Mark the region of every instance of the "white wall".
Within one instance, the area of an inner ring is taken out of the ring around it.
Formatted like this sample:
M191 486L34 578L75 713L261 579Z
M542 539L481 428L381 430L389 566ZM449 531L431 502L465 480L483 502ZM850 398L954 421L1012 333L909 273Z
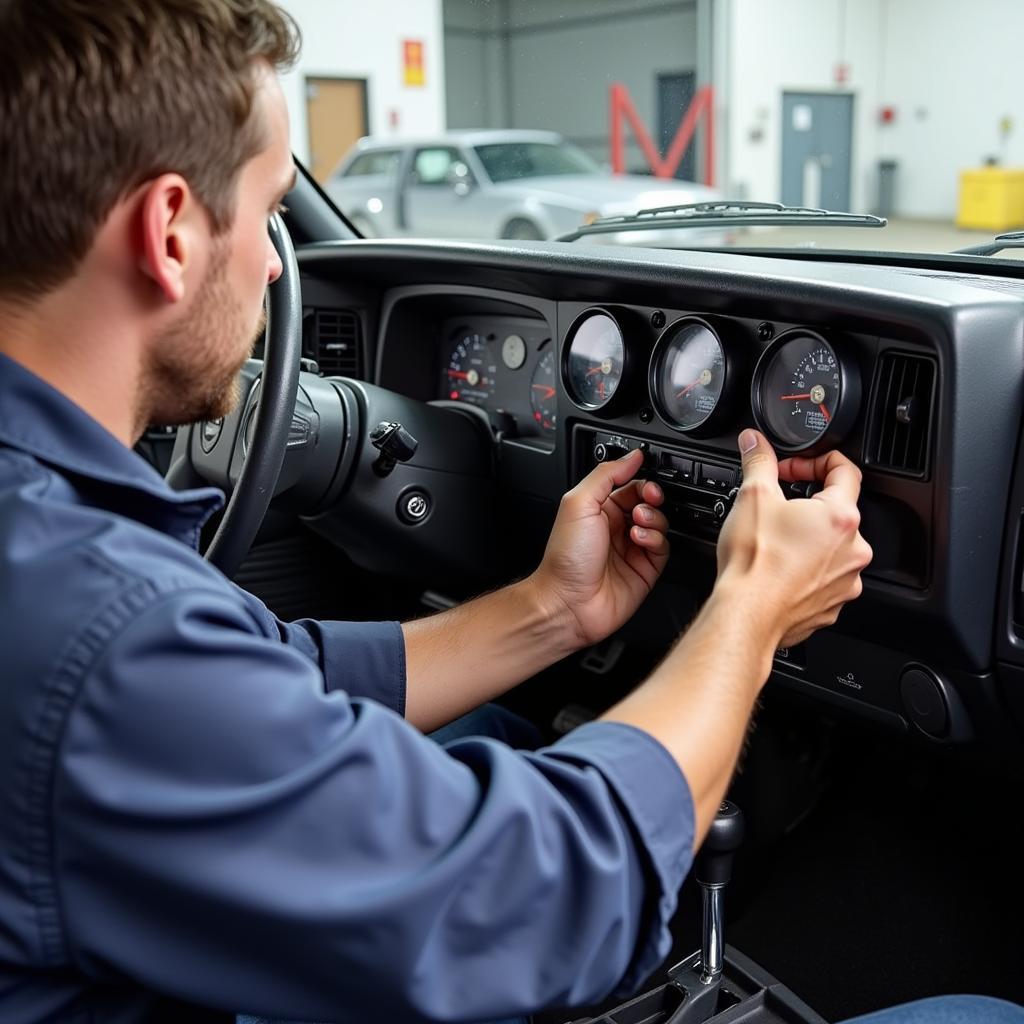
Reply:
M292 148L298 157L306 162L309 152L304 81L306 76L367 78L370 134L405 136L442 131L445 126L444 49L440 0L373 0L372 4L355 0L279 0L284 8L294 17L303 33L303 50L297 67L282 79L291 117ZM425 85L421 87L404 86L402 40L421 40L424 45ZM399 121L397 128L391 127L391 112L396 110Z
M884 101L897 107L897 118L891 126L880 130L880 147L900 163L900 212L915 217L951 216L955 210L959 170L979 166L987 155L997 156L1011 166L1024 167L1024 4L1019 0L885 0L883 7L887 39L884 68ZM1015 127L1003 148L999 132L999 120L1011 116Z
M950 219L955 214L959 171L980 165L987 155L998 155L1011 165L1024 166L1024 63L1019 56L1024 38L1024 1L1012 0L716 0L716 21L727 35L726 52L714 70L725 134L723 185L730 195L773 201L779 199L781 171L781 112L783 91L841 90L854 93L855 117L851 208L866 212L876 204L877 161L890 158L899 162L895 210L899 216ZM1004 149L1000 144L998 125L1003 116L1013 117L1015 128ZM846 85L835 85L834 70L839 62L847 64L851 73ZM883 126L878 114L883 105L895 108L895 121ZM760 129L762 141L751 138Z
M873 173L878 157L875 124L878 101L878 22L881 0L715 0L718 5L728 4L728 55L724 67L714 68L715 87L727 108L724 177L720 174L721 186L729 196L776 202L781 194L782 128L782 92L834 90L854 93L854 132L851 183L851 208L858 212L874 205ZM850 74L846 84L836 86L833 74L838 63L847 64Z

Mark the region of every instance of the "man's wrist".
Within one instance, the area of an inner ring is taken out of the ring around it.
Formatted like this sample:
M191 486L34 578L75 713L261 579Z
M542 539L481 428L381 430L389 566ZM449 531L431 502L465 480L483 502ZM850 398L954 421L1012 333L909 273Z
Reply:
M524 579L512 585L509 589L517 592L518 599L524 603L528 622L533 622L543 635L543 641L556 656L552 660L559 660L586 646L586 640L581 635L579 621L568 604L546 580L539 570Z

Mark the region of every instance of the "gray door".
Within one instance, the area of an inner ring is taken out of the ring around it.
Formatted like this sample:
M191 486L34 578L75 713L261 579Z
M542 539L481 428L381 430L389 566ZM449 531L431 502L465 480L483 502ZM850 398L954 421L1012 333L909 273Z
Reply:
M404 196L405 233L416 236L459 238L487 236L476 209L479 189L462 153L454 147L439 145L417 149L413 155Z
M820 207L837 211L850 211L850 199L853 113L853 95L847 94L785 92L783 96L782 171L782 202L789 205Z
M696 73L692 71L657 75L658 120L660 150L663 156L672 144L684 116L693 101L696 85ZM695 133L674 175L677 179L695 180L697 137L699 133Z

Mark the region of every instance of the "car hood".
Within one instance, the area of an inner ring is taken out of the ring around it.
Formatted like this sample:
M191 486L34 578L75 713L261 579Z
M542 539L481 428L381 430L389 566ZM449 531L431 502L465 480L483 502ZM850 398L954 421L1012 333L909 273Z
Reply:
M722 198L714 189L697 183L675 179L661 179L640 175L579 175L558 175L517 179L495 185L496 190L527 191L538 200L555 202L583 210L596 210L603 215L633 213L640 209L707 201Z

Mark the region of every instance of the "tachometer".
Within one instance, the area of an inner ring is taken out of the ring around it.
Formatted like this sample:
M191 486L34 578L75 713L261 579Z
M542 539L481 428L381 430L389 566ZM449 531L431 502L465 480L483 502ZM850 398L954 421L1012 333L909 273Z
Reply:
M555 431L557 423L556 398L556 376L555 353L553 347L540 359L535 368L530 382L530 403L534 421L542 432L550 433Z
M729 376L727 357L720 337L710 324L698 317L686 317L670 325L658 340L652 356L649 385L652 399L660 415L670 426L685 432L706 432L713 422L717 411L721 410Z
M466 401L483 406L494 393L497 367L487 340L481 334L470 332L458 332L455 337L455 343L444 371L447 394L450 399Z
M626 357L625 344L622 331L617 321L603 309L586 310L572 325L568 334L563 357L563 372L570 397L577 406L589 410L602 409L611 401L622 380Z
M856 417L860 398L860 379L856 364L851 360L843 360L834 345L816 332L798 329L782 335L763 353L756 367L752 387L752 402L755 420L776 447L783 452L802 452L837 444L842 441Z

